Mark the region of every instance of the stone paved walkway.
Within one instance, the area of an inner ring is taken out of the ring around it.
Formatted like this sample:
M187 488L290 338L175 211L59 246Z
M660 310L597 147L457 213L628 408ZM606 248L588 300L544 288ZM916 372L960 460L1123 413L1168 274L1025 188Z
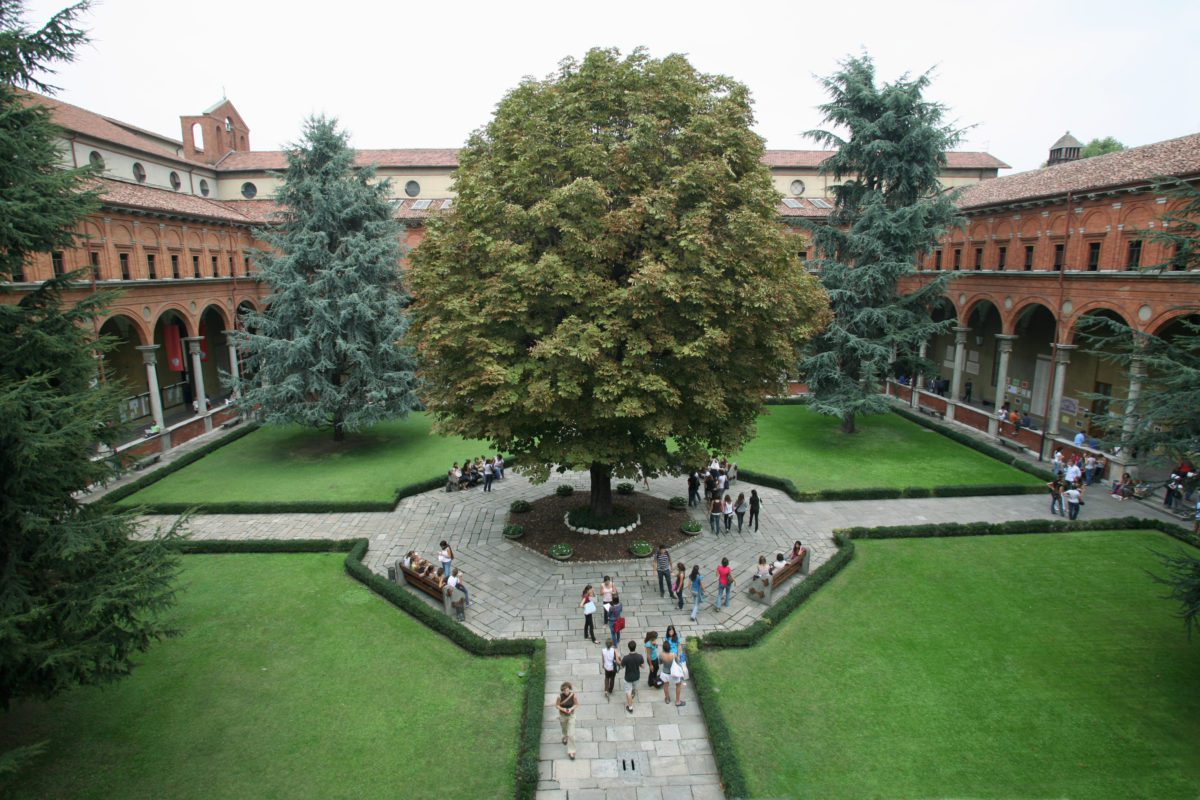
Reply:
M643 687L633 715L627 714L618 696L608 703L603 699L598 647L582 639L581 587L611 574L620 588L627 621L625 640L674 624L685 638L717 629L741 628L758 618L766 608L743 592L758 555L788 550L796 538L812 549L813 570L835 551L830 532L837 527L1050 518L1044 495L795 503L780 491L740 482L734 492L757 488L763 501L760 531L713 538L708 531L673 548L672 560L701 565L709 584L721 557L728 557L739 581L730 609L717 613L708 602L697 623L658 593L653 564L649 559L597 564L560 564L504 539L501 531L513 499L542 497L564 480L586 491L587 474L570 474L538 487L512 473L489 494L477 489L453 493L435 491L407 498L391 513L247 515L200 515L189 522L192 537L223 539L294 538L369 538L368 566L381 573L410 548L432 558L442 538L452 543L472 598L466 625L485 637L543 637L547 642L548 669L538 797L544 800L703 800L722 796L709 741L692 688L686 686L682 709L662 702L661 692ZM567 759L553 705L561 681L571 680L582 701L577 718L577 759ZM1099 489L1088 492L1084 518L1155 515L1153 505L1117 503ZM681 479L652 480L650 493L663 498L687 493ZM162 524L162 518L146 518L147 524ZM598 639L605 636L597 613Z

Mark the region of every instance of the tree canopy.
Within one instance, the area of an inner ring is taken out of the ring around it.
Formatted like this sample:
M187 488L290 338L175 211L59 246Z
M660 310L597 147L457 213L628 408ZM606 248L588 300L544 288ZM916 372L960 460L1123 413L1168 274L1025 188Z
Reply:
M640 49L623 58L617 51L595 49L579 61L567 59L545 80L527 79L503 98L490 124L473 134L460 155L453 209L434 218L413 258L414 337L421 359L422 394L442 430L489 441L518 457L522 469L543 480L553 467L591 469L593 512L608 511L610 476L667 471L675 462L669 442L692 464L709 448L733 452L750 436L764 396L781 390L785 371L794 364L798 346L825 323L825 295L798 263L798 237L787 237L777 216L778 195L762 162L763 142L750 128L753 118L748 90L734 79L698 73L680 54L656 60Z
M347 136L332 119L317 117L306 122L302 141L287 152L288 168L276 198L282 208L276 223L255 233L272 248L256 255L259 275L270 289L264 311L246 314L245 327L235 337L244 354L247 378L231 378L244 406L259 408L269 423L295 422L332 431L336 440L380 420L401 417L415 405L412 350L400 343L408 328L408 302L399 270L402 231L396 219L388 181L377 181L372 167L356 167Z
M136 542L134 518L100 504L80 505L74 493L111 476L110 464L93 458L100 447L112 444L119 428L118 400L125 392L114 382L97 382L97 357L108 345L94 340L94 321L110 298L97 293L74 305L64 305L61 294L72 276L51 279L13 303L0 303L0 574L0 709L23 697L48 698L81 684L102 684L129 673L133 656L169 632L160 614L172 601L177 559L168 542L174 534ZM30 86L50 90L39 78L53 62L68 60L85 35L74 25L86 3L64 10L35 31L23 24L20 2L0 0L0 251L0 271L18 275L31 254L74 244L76 224L97 205L95 195L85 189L90 170L59 169L58 143L62 137L43 108L27 105L19 90ZM35 748L25 748L0 755L0 776L13 771Z
M887 403L878 390L890 364L899 359L915 363L920 345L951 323L932 321L928 309L943 292L948 273L942 273L901 295L900 279L915 274L915 258L935 245L940 235L958 220L952 197L943 191L938 177L947 160L945 154L960 138L960 133L944 122L945 108L923 97L931 81L928 73L877 85L873 61L866 55L846 59L838 72L822 81L831 100L820 107L826 122L847 133L815 129L807 135L838 151L822 164L822 171L841 183L835 187L835 208L828 219L807 223L819 256L808 263L818 269L832 306L832 323L812 341L799 367L813 397L811 407L821 413L841 417L844 432L854 433L856 415L886 412Z
M1088 158L1124 150L1125 145L1113 137L1109 136L1102 138L1094 138L1084 145L1080 152L1080 158Z

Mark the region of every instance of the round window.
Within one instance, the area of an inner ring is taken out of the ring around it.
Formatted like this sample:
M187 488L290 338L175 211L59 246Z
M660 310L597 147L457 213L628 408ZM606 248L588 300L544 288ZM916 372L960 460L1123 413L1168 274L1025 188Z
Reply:
M139 162L134 162L132 169L135 179L140 183L144 183L146 179L146 171L143 165Z
M790 187L791 193L795 196L803 195L806 186L802 180L796 179L791 182Z
M414 180L409 180L405 185L404 190L407 196L412 197L416 197L420 192L421 188L419 183Z
M179 190L182 184L181 178L177 172L173 171L169 175L170 184L174 190Z
M257 193L257 189L254 183L250 182L244 182L241 187L241 193L244 198L249 199L253 199Z
M105 168L105 163L101 154L98 151L92 150L89 155L89 160L90 164L100 169Z
M204 196L208 196L210 192L209 184L206 179L200 179L199 183L199 187L200 193Z

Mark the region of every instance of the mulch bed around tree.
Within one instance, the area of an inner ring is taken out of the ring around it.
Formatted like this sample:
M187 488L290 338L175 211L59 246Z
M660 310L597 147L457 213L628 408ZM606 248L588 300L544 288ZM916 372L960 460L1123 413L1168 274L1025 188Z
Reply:
M687 510L670 511L667 499L638 493L613 496L614 506L628 508L641 515L642 524L631 533L608 535L586 535L569 531L564 523L564 516L568 511L588 506L588 493L577 492L569 497L560 497L553 494L531 502L532 509L525 513L509 513L507 522L524 526L525 534L514 542L547 556L552 545L562 543L570 545L574 551L570 561L601 561L634 559L628 548L634 541L646 541L653 547L661 542L669 547L687 538L680 530L680 526L689 519Z

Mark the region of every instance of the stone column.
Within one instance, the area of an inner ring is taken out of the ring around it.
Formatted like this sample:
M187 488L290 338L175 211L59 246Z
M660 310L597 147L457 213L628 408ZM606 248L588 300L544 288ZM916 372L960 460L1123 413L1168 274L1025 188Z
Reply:
M955 352L950 395L946 405L945 420L953 421L955 414L956 404L959 400L962 388L962 377L965 364L967 336L971 328L957 326L953 328L955 335Z
M196 410L197 415L205 415L208 409L208 404L204 384L201 356L201 347L202 337L185 337L183 341L187 343L189 352L191 357L192 371L194 378L193 388L197 405Z
M998 334L994 337L998 340L999 349L997 382L994 403L995 412L989 422L989 434L997 436L999 429L999 421L996 415L1006 399L1006 392L1008 380L1008 372L1010 357L1014 341L1019 337L1011 334Z
M912 407L916 408L919 404L919 392L923 384L924 374L915 372L913 377L912 394L911 392L912 403ZM918 353L919 357L922 361L927 357L928 345L928 340L921 342Z
M1078 346L1072 345L1057 344L1055 355L1055 369L1050 407L1046 409L1046 428L1047 436L1052 438L1058 435L1062 400L1065 385L1066 373L1070 360L1070 353Z
M231 377L235 379L240 378L240 368L234 336L235 331L231 330L225 330L221 332L225 335L228 349ZM236 397L236 387L234 392Z
M1138 405L1146 372L1146 368L1143 358L1134 356L1131 360L1130 367L1130 381L1124 408L1124 417L1122 425L1123 438L1127 438L1134 428L1136 423L1135 417L1138 411ZM1137 464L1132 462L1132 453L1127 453L1123 451L1121 455L1126 464L1125 471L1129 472L1132 477L1138 477Z
M156 367L157 353L161 345L144 345L135 347L142 355L146 371L148 390L153 421L160 432L165 432L165 424Z

